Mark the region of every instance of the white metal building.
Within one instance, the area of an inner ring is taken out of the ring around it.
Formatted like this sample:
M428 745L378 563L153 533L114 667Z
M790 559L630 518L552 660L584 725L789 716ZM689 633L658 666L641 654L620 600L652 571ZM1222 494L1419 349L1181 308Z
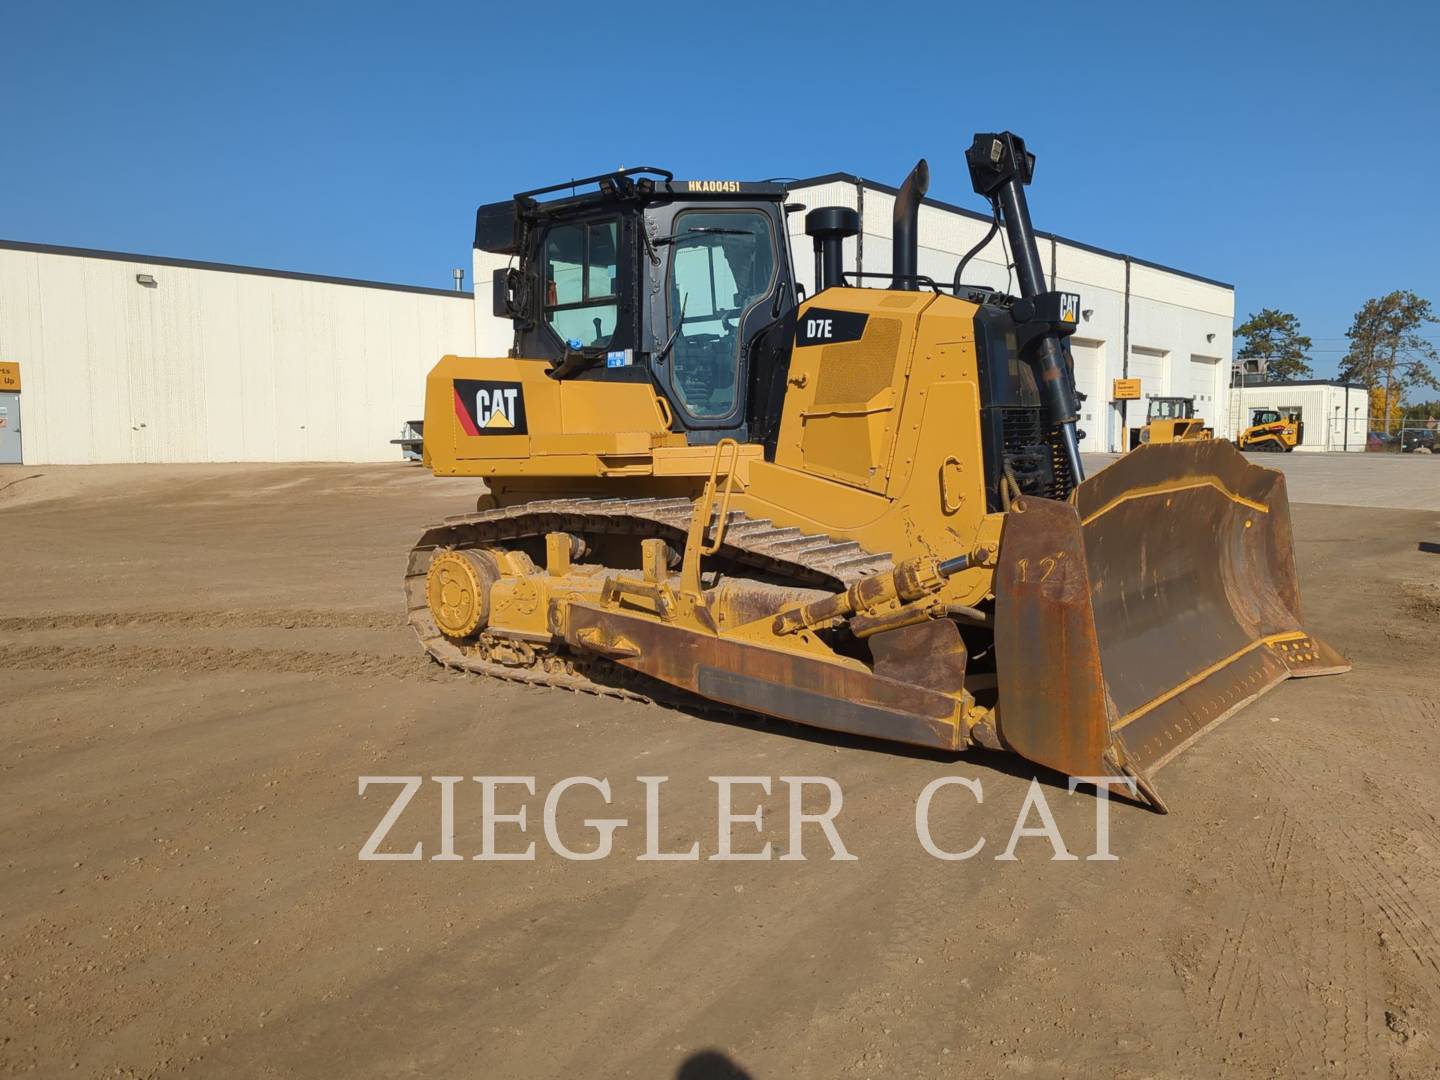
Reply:
M1322 380L1301 380L1286 382L1263 383L1234 388L1230 392L1238 431L1257 422L1257 413L1277 411L1284 417L1295 417L1299 420L1300 436L1296 451L1365 452L1368 424L1368 393L1362 384Z
M0 241L0 361L19 363L23 381L18 419L26 464L165 462L386 460L399 456L391 443L405 420L423 415L424 377L441 355L474 352L471 294L128 254Z
M399 454L391 443L404 421L421 416L425 374L442 355L504 355L512 341L511 325L491 314L490 274L507 260L478 250L473 257L478 299L466 293L130 254L0 241L0 361L20 364L24 389L6 423L21 428L25 463L387 460ZM1082 323L1072 342L1083 406L1084 450L1120 449L1125 443L1121 404L1111 400L1114 378L1139 378L1144 396L1191 396L1221 437L1233 433L1227 399L1234 311L1234 289L1224 284L1042 232L1041 243L1055 286L1082 295ZM808 206L841 205L860 211L863 231L845 243L846 266L868 273L889 273L894 188L836 173L792 184L793 199ZM920 211L919 272L948 283L960 256L986 233L988 218L969 210L928 199ZM999 236L970 264L966 283L1006 288L1005 258ZM800 283L813 292L811 245L798 212L790 217L793 261ZM1144 423L1144 400L1129 403L1126 424Z

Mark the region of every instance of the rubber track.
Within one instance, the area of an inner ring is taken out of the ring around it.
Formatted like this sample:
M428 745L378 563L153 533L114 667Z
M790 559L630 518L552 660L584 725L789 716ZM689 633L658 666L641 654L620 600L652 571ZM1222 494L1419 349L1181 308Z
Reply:
M529 538L542 539L549 532L665 539L677 552L683 552L694 506L689 498L598 499L585 497L536 501L449 518L427 529L410 553L405 582L408 620L429 654L445 667L515 682L641 701L674 697L653 681L601 658L567 657L536 647L557 671L537 666L515 667L486 660L457 646L438 631L429 613L425 593L426 574L434 550L476 547ZM797 584L839 591L865 577L894 569L891 555L870 553L854 542L806 533L733 511L728 515L723 544L715 557ZM604 682L592 680L585 671L603 672ZM711 529L719 515L712 513Z

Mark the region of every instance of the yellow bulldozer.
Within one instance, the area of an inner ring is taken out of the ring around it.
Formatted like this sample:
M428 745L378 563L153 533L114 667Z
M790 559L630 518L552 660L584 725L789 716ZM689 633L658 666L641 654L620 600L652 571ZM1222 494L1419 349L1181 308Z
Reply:
M827 729L955 752L974 746L1005 749L1072 776L1115 777L1163 810L1152 774L1200 734L1286 678L1345 671L1346 661L1302 626L1283 476L1246 462L1228 442L1211 440L1144 446L1086 481L1078 446L1077 397L1067 341L1081 308L1077 294L1047 289L1025 195L1036 161L1015 134L978 134L966 155L972 182L1011 242L1020 296L962 284L965 259L944 286L918 272L917 216L929 179L921 160L894 201L893 269L878 283L843 267L843 243L860 228L855 210L822 206L804 219L815 248L816 293L799 296L791 267L784 186L727 179L679 180L663 169L629 169L523 193L477 211L475 246L511 259L493 278L493 310L514 324L509 356L441 359L427 380L423 459L437 476L485 477L489 490L475 510L428 527L410 555L405 586L410 621L427 651L444 665L509 680L626 697L699 700Z
M1140 428L1132 429L1129 449L1134 449L1141 445L1212 439L1215 431L1196 415L1194 397L1151 397L1148 402L1146 424Z

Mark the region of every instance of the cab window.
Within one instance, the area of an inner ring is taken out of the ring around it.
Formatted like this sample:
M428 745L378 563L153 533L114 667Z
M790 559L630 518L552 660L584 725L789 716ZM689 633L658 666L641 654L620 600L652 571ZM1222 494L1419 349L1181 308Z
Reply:
M1257 410L1252 413L1252 425L1261 425L1279 422L1281 418L1279 412L1274 410Z
M608 344L615 330L618 314L617 280L618 274L618 221L613 220L562 225L551 228L545 239L545 321L559 338L574 348L603 346Z
M768 215L751 211L687 211L675 218L668 292L670 332L676 335L671 354L671 386L683 406L695 418L719 419L733 413L737 400L742 321L751 306L770 293L776 267L772 226Z
M1192 417L1191 402L1185 399L1152 399L1150 411L1150 419L1167 420L1188 419Z

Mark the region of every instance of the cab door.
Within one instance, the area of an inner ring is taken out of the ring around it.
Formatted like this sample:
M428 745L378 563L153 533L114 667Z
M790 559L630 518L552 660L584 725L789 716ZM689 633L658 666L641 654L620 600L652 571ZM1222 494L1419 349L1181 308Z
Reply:
M651 221L657 250L664 252L664 277L656 312L655 379L665 392L679 425L689 431L691 443L713 443L723 437L748 438L745 395L749 382L750 351L758 334L794 301L782 231L775 215L759 207L694 205L656 212Z
M535 228L524 265L530 274L527 318L517 321L516 356L560 362L570 349L638 350L639 346L635 249L638 214L608 205L554 217Z

